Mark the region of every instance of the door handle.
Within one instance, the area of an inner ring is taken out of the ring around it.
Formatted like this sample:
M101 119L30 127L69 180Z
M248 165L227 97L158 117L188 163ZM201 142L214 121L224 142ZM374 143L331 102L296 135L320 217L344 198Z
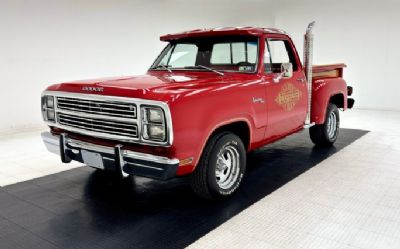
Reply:
M305 80L302 78L298 78L297 81L301 83L303 83Z

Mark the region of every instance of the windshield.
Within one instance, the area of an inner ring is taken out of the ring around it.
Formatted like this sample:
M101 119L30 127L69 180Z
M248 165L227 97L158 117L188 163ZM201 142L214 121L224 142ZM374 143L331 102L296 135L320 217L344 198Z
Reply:
M153 70L199 70L197 71L213 70L218 72L227 71L250 73L255 72L257 67L258 43L258 38L253 36L237 36L231 37L213 37L190 39L183 39L171 42L163 51L151 68Z

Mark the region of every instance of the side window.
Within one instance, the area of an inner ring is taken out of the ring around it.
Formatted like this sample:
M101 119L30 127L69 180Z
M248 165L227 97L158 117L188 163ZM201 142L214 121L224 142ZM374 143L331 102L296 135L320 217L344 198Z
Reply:
M168 64L170 67L176 68L181 68L187 66L195 66L197 51L198 51L198 47L194 44L177 44L173 50L172 54L169 59L169 62L164 65Z
M281 63L292 63L294 72L298 69L298 66L295 59L294 52L291 47L289 41L285 40L277 39L268 39L266 44L268 49L265 54L264 60L265 66L265 71L269 73L281 73Z

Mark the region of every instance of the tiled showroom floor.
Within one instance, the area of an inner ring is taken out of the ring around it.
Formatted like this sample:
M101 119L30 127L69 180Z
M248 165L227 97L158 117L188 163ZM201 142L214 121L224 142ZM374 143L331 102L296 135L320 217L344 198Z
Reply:
M287 183L218 227L191 245L190 248L334 248L400 248L400 113L358 110L353 110L342 114L342 127L362 129L371 131L351 144ZM14 183L50 174L80 166L79 164L61 165L58 157L47 152L42 144L38 130L33 132L26 132L0 137L0 187ZM91 210L97 215L98 210Z
M50 154L45 148L41 140L40 132L44 129L36 129L33 131L14 132L13 134L2 134L0 137L0 186L3 186L55 173L73 168L81 165L79 163L73 162L67 166L62 164L57 156Z
M273 193L256 203L197 241L189 248L306 248L400 248L400 113L357 110L353 110L342 114L342 127L348 127L372 131L355 142L285 185Z

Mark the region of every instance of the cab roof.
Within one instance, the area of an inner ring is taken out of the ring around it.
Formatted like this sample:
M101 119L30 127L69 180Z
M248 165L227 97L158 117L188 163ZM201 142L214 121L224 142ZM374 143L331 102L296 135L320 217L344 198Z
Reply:
M197 29L173 34L169 34L161 36L160 39L162 41L168 41L180 39L185 38L190 38L211 36L234 35L248 35L259 36L265 34L282 34L287 35L287 33L281 30L273 28L248 27L218 27L220 28L204 29Z

